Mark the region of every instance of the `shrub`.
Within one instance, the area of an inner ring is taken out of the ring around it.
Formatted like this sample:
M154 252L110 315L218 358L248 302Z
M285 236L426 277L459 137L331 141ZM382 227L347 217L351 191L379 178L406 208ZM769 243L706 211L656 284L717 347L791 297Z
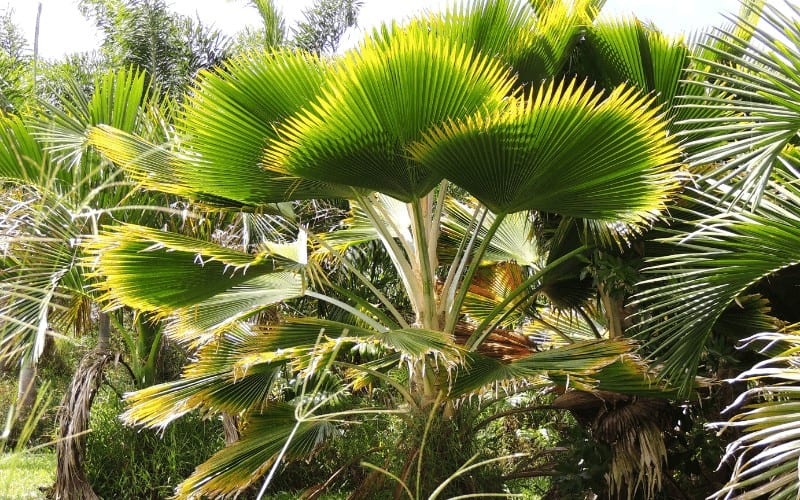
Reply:
M124 403L112 390L102 389L98 394L92 409L90 424L91 432L87 438L86 465L87 476L95 491L101 497L119 499L152 499L170 497L174 492L175 486L191 473L194 467L207 459L224 445L222 425L219 421L204 420L196 414L187 415L167 427L162 434L152 430L126 427L118 417L124 409Z

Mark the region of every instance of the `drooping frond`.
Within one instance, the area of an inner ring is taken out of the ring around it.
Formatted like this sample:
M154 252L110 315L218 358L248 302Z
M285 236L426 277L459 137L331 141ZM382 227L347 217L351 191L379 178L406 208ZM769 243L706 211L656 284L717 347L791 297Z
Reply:
M589 340L576 342L562 347L534 353L507 363L473 352L468 354L462 370L456 372L451 387L451 393L455 396L463 395L489 387L495 384L505 385L540 380L545 377L585 390L590 390L600 381L599 376L605 369L618 376L619 368L610 368L617 363L629 363L623 355L633 350L633 344L626 340Z
M800 337L794 324L794 330L789 329L779 333L763 332L745 340L745 343L760 342L769 345L783 345L785 349L737 376L733 382L746 382L751 388L742 394L726 411L740 409L728 422L713 424L722 432L731 427L742 434L727 446L722 462L732 462L733 471L727 484L712 496L717 499L729 498L735 493L737 499L748 500L762 498L796 498L800 489L798 478L798 459L800 455L800 421L797 417L800 406L800 387L797 383L800 373L798 362L798 352L800 348Z
M330 421L323 418L299 421L295 417L295 407L288 404L274 404L261 413L248 417L246 426L237 442L221 450L201 465L178 487L177 494L181 497L207 496L216 498L234 495L261 478L271 467L288 440L286 459L296 459L309 456L313 451L335 432L335 427Z
M686 235L680 234L664 241L674 247L674 254L651 260L647 273L652 277L642 283L644 290L635 298L640 310L642 333L654 357L663 363L663 375L687 392L691 386L698 362L715 322L734 299L759 279L786 267L800 263L800 191L790 183L772 183L755 213L728 212L726 205L719 209L719 215L701 220L694 231ZM719 200L709 195L706 204L716 204ZM695 193L700 200L705 198L702 193Z
M693 152L689 160L694 167L703 167L698 176L727 191L722 200L729 197L755 208L766 188L773 170L790 171L795 178L800 177L796 168L787 164L788 146L796 139L800 129L800 27L792 17L773 4L766 4L758 26L749 19L738 19L737 28L731 32L719 32L716 43L705 47L712 56L698 59L692 81L699 89L683 99L694 109L716 107L726 113L711 121L701 118L687 122L698 135L687 147ZM787 3L788 8L796 15L800 14L800 7Z
M91 243L88 249L87 265L101 267L105 279L97 285L112 306L127 305L143 311L152 311L162 316L177 314L171 333L180 337L222 331L226 326L246 317L269 305L302 295L302 280L298 272L303 265L274 252L265 251L255 256L223 247L215 244L140 226L124 225L107 230Z

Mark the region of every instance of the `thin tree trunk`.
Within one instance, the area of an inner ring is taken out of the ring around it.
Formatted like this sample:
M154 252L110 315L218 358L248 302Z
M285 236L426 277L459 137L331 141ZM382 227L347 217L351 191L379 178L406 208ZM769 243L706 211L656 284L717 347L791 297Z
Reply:
M108 350L110 347L110 319L108 313L104 312L100 312L98 320L98 339L97 348L101 350Z
M600 297L606 316L609 335L609 339L616 339L624 337L624 320L626 315L624 305L624 297L617 298L607 291L601 283L598 288Z
M18 385L17 402L22 421L32 406L37 397L36 372L36 366L31 357L27 356L22 362L19 373Z
M224 434L225 445L228 446L238 441L240 437L238 426L238 418L235 416L228 413L223 413L222 421Z

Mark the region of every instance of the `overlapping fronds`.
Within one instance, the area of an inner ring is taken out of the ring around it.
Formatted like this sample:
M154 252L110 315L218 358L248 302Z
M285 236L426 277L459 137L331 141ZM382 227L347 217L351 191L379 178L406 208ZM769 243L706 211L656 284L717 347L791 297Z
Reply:
M739 431L742 435L727 445L723 462L732 462L733 472L727 484L712 496L719 499L735 497L744 500L764 498L796 498L800 489L798 459L800 455L800 420L796 417L800 411L800 363L798 357L800 350L800 336L796 326L778 333L761 333L744 340L745 344L752 342L765 343L769 345L782 344L785 348L774 356L757 364L737 377L733 382L747 382L751 388L742 394L726 411L739 410L728 422L713 424L723 432L729 428Z
M318 99L279 127L280 141L273 141L267 152L265 163L268 167L306 178L378 191L406 202L428 193L442 178L440 173L431 171L408 156L408 147L429 128L447 119L463 117L482 109L497 109L510 91L512 79L498 61L476 53L464 45L430 36L426 28L412 25L408 27L394 27L393 31L368 40L356 51L349 51L331 71Z
M70 303L68 289L77 294L86 293L82 289L81 276L72 272L78 251L77 247L80 237L67 209L59 203L58 198L26 188L8 188L0 194L0 284L0 357L8 361L31 355L34 360L41 354L48 330L57 324L56 318L66 310Z
M176 144L154 145L145 140L108 128L94 129L90 135L91 143L147 187L223 206L260 205L298 199L337 197L349 193L345 189L264 170L261 166L263 149L271 138L275 138L275 126L307 104L316 95L326 76L328 65L310 54L285 50L272 53L249 53L229 61L222 70L201 72L194 93L188 99L176 123L180 148L176 149Z
M417 22L429 27L433 34L470 45L476 50L488 55L496 56L513 68L521 83L537 82L560 74L584 27L589 24L597 11L595 2L591 0L579 0L572 2L550 2L546 6L520 0L482 0L474 2L461 2L443 12L421 17Z
M618 87L606 97L583 84L562 82L545 84L516 105L495 114L479 115L437 127L411 149L412 156L421 164L463 187L495 213L506 213L534 209L587 218L639 222L650 220L661 210L675 183L671 164L677 159L678 147L667 136L664 122L646 99L629 87Z
M302 264L266 251L254 256L207 242L140 226L124 225L106 230L88 246L87 265L101 267L105 279L97 285L111 306L128 305L144 311L153 311L160 315L178 313L179 335L183 332L219 330L228 324L243 318L270 304L302 295L302 280L298 272L302 268Z
M800 28L790 14L799 15L800 9L787 2L789 12L784 12L774 4L765 4L759 25L746 18L738 19L737 29L716 34L716 43L705 47L712 56L699 58L693 82L702 89L683 99L694 109L716 107L726 113L710 121L706 118L696 119L704 135L688 144L693 153L688 161L695 166L714 166L701 174L701 178L727 190L726 196L755 208L774 170L790 171L795 178L800 176L795 168L786 164L788 147L800 132Z
M790 183L772 182L757 211L750 213L728 211L724 204L717 216L701 219L694 231L686 235L680 234L664 241L674 246L674 254L651 260L647 273L652 277L642 283L644 290L635 299L640 308L642 335L648 338L646 346L656 358L663 362L663 375L687 392L691 386L698 362L714 324L731 302L759 279L788 266L800 263L800 190ZM694 193L697 198L711 204L719 202L715 196Z
M680 81L689 63L689 50L680 38L671 38L651 28L646 27L640 20L626 18L599 22L589 28L587 32L587 58L593 66L593 75L599 78L604 85L611 86L627 83L635 87L644 93L652 93L655 99L653 105L661 105L669 112L674 113L671 107L678 90Z
M462 370L456 372L450 389L452 395L457 396L477 391L498 384L502 386L528 382L543 381L545 377L579 389L590 390L595 387L600 379L599 375L604 372L618 376L620 371L629 369L623 367L632 362L624 355L632 351L634 345L628 340L590 340L576 342L562 347L534 353L506 364L490 357L473 352L469 353ZM634 388L643 386L641 382L633 384Z
M536 266L541 264L542 255L534 238L531 214L524 212L520 212L504 217L489 243L483 256L486 265L499 262L514 262L523 266ZM460 241L476 230L479 232L475 243L481 243L495 219L494 214L488 213L479 228L475 228L474 214L476 207L451 198L447 200L442 221L442 233L438 253L442 256L451 258Z

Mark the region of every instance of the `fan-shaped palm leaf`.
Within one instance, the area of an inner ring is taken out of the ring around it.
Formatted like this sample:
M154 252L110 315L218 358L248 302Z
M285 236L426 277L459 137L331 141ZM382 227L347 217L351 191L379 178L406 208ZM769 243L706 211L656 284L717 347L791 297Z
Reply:
M521 83L539 82L560 74L584 27L589 24L598 10L598 2L591 0L580 0L572 2L550 2L545 5L519 0L483 0L474 2L460 2L442 13L432 14L417 21L428 28L438 36L473 47L477 51L498 57L514 69Z
M408 27L393 26L394 32L376 40L369 39L356 51L348 52L331 72L319 98L280 128L280 141L273 141L266 155L266 166L300 177L364 188L384 193L406 202L427 194L442 178L438 172L433 172L409 158L407 148L430 127L450 118L463 117L484 108L497 109L510 90L512 80L499 62L473 52L463 45L429 35L427 29L412 25Z
M421 164L463 187L495 213L507 213L533 209L586 218L639 222L651 219L663 206L675 182L670 170L678 152L677 146L667 137L664 123L648 103L631 88L619 87L603 99L601 93L574 82L546 84L510 109L491 114L479 115L437 127L411 149L412 156Z
M288 444L284 458L291 459L306 457L336 431L334 425L324 418L300 421L295 418L296 407L286 404L274 404L259 414L248 417L246 426L237 442L213 455L210 459L202 464L178 487L177 494L182 497L207 496L218 497L236 494L262 477L279 457L284 446Z
M255 256L203 241L140 226L125 225L108 229L89 245L87 263L102 267L105 278L98 286L111 306L126 304L143 311L153 311L163 316L171 314L177 315L167 332L178 337L192 338L200 334L213 334L269 305L302 295L302 280L298 272L304 264L289 259L275 252L265 251Z

